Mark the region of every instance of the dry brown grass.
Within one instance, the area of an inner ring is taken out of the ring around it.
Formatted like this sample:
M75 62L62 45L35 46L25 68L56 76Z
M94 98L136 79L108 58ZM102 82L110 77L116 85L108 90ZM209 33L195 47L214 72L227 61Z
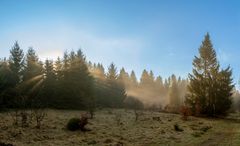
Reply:
M72 132L67 130L66 127L68 120L74 117L80 117L83 112L79 111L53 110L48 110L47 115L42 124L41 128L37 129L34 124L24 128L13 126L11 117L6 113L0 113L0 142L9 143L18 146L59 146L72 145L70 146L79 145L95 145L99 146L130 145L142 146L157 145L155 146L164 145L180 145L184 146L197 145L210 145L214 144L223 145L240 145L239 135L240 129L240 124L238 123L229 121L212 119L208 119L189 117L189 120L185 121L181 120L181 115L144 111L143 115L136 122L135 119L134 111L128 110L115 110L110 113L106 110L97 111L94 119L89 120L90 124L86 126L92 131L84 132L78 131ZM174 131L174 125L177 124L184 130L181 132ZM116 124L116 114L121 114L121 124ZM153 117L160 117L160 120L153 120Z

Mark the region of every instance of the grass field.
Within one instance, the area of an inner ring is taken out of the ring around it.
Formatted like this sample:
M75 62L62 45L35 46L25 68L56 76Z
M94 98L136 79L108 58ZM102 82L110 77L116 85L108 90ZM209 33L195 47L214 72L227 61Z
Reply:
M66 130L66 124L71 117L79 117L84 112L78 111L54 110L47 110L47 116L43 122L42 128L38 129L34 127L35 123L31 124L30 127L24 128L13 126L11 118L8 113L0 113L0 142L10 143L16 146L73 146L77 145L116 146L126 145L129 146L152 146L167 145L178 146L176 145L185 146L196 146L223 145L240 146L240 123L229 120L210 119L190 117L188 121L182 121L180 115L146 111L140 116L139 120L135 122L135 116L133 111L120 109L121 110L111 109L104 109L96 112L95 118L89 121L90 123L86 126L92 131L85 132L77 131L73 132ZM177 124L182 131L176 131L174 127ZM120 120L120 124L117 124L116 116Z

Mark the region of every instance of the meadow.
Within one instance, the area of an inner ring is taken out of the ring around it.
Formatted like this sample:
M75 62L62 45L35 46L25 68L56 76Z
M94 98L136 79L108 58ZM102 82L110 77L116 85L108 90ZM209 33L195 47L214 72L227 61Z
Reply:
M83 146L87 145L106 146L122 146L120 145L129 146L158 146L162 145L175 146L198 146L227 145L236 146L240 145L240 123L236 120L230 120L234 117L238 117L238 113L233 114L224 119L189 117L187 121L181 119L181 115L168 113L164 113L156 111L142 111L137 121L135 121L135 115L133 110L119 109L104 109L96 111L93 119L90 119L88 125L86 126L89 131L83 132L79 130L74 132L67 130L66 125L69 119L76 117L80 117L85 111L67 110L47 110L47 115L44 119L40 129L36 129L34 122L27 127L22 128L21 126L13 126L11 117L9 112L0 113L0 142L7 144L11 144L15 146L38 146L69 145L73 146L78 145Z

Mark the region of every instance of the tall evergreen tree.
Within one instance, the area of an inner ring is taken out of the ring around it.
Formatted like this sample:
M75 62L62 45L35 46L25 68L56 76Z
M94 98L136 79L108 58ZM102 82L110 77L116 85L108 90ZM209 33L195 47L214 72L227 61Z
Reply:
M28 95L30 99L31 98L36 97L36 96L39 92L41 85L42 87L43 75L43 66L42 62L40 62L38 57L34 49L33 48L29 48L26 55L25 66L23 72L23 84L21 85L22 89L24 95Z
M158 76L155 81L155 91L156 97L162 98L161 99L162 101L164 96L165 98L165 93L163 81L161 76Z
M126 96L124 85L122 83L118 82L117 77L118 79L117 69L113 63L111 63L108 69L107 78L108 92L109 96L108 103L107 101L108 106L113 107L121 107L123 106L123 102Z
M90 97L92 100L93 94L93 79L89 72L85 59L84 55L82 54L81 50L78 50L76 54L73 50L69 55L66 51L64 54L63 65L63 77L59 82L60 86L58 92L59 97L62 97L58 100L60 108L75 108L82 109L87 107L86 102L90 102Z
M169 101L170 99L169 103L172 108L174 108L174 110L178 109L180 106L180 101L178 89L178 84L177 84L178 82L175 75L172 75L171 78L171 82L169 94Z
M150 79L149 81L150 77L147 71L144 69L141 76L140 81L140 86L143 87L148 86L150 83Z
M120 71L118 78L118 81L122 84L123 84L125 88L128 88L129 86L129 76L127 72L126 72L124 68L123 67Z
M138 84L138 82L134 71L131 71L130 77L131 85L132 86L136 87Z
M231 104L231 98L233 86L232 83L232 76L231 78L232 73L230 68L222 70L219 69L220 67L216 57L216 53L212 45L209 34L207 34L204 39L199 49L199 57L195 56L195 58L193 61L193 73L189 75L190 83L188 87L188 93L186 102L190 105L194 113L199 114L205 114L209 116L214 116L217 114L223 114L230 108Z
M105 79L105 70L102 64L98 63L97 66L97 77L103 80Z
M24 54L22 49L20 49L20 48L17 41L16 41L14 45L10 51L9 66L13 74L13 77L15 81L15 85L18 85L16 84L20 83L22 76L21 72L23 68L23 60Z
M56 78L58 82L62 77L62 71L63 67L62 62L59 56L55 62L54 67L55 65L54 69L55 67Z
M44 102L49 106L53 106L54 102L54 100L58 100L54 97L56 97L56 84L57 86L56 81L56 75L54 67L53 62L52 60L48 60L48 58L45 62L44 67L44 76L43 87L41 91L41 94L43 102Z
M38 57L34 49L33 48L29 48L26 55L25 67L24 70L23 81L27 81L39 76L43 75L43 70L42 63L40 62Z
M15 94L15 90L13 88L15 87L15 83L16 83L14 78L12 77L14 76L9 66L9 64L7 60L5 59L2 61L0 61L0 109L5 108L6 108L12 105L13 100L15 97L13 96L17 96Z
M117 73L117 69L113 63L112 62L108 68L107 79L110 80L114 81L117 80L118 74Z

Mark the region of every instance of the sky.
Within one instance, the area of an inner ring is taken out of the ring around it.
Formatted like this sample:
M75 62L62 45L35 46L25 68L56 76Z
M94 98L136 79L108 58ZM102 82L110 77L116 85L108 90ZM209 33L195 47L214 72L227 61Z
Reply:
M160 75L165 78L174 73L178 76L186 77L192 70L192 61L195 55L198 55L198 49L206 33L209 32L220 63L224 67L230 65L233 70L234 81L236 84L240 77L240 61L239 57L240 53L240 1L236 0L201 0L197 1L187 0L0 0L0 58L9 57L9 52L15 41L18 41L19 45L26 52L29 47L33 47L41 59L55 59L62 56L64 51L78 50L80 47L89 61L102 63L106 67L113 61L118 68L124 67L129 72L133 69L139 78L143 69L152 70L156 76Z

